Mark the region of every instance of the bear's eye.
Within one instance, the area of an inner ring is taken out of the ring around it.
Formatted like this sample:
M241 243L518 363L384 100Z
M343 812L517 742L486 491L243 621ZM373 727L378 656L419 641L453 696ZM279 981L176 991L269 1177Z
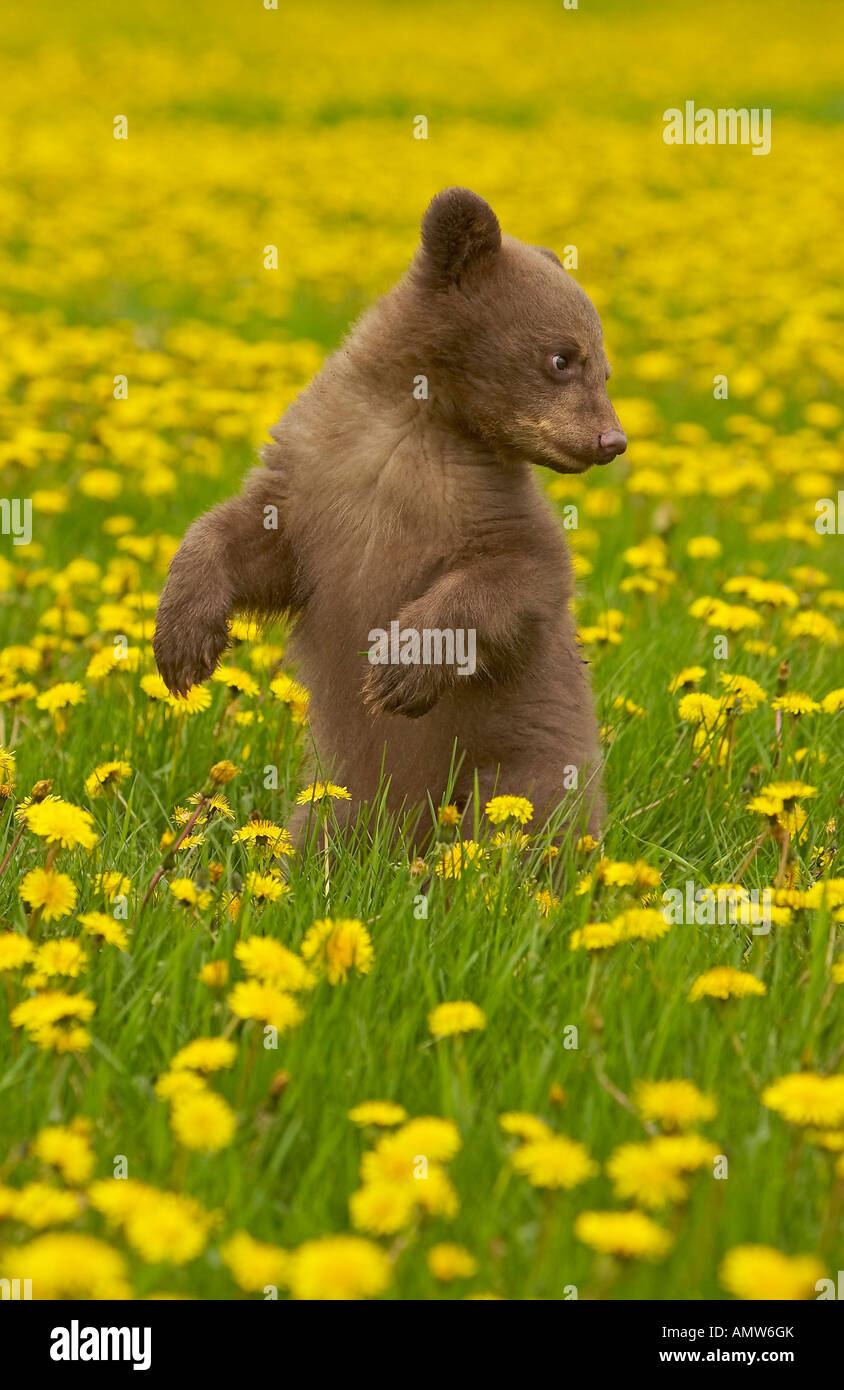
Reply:
M561 354L554 354L551 360L552 366L555 370L561 372L565 371L568 365L568 361L566 357Z

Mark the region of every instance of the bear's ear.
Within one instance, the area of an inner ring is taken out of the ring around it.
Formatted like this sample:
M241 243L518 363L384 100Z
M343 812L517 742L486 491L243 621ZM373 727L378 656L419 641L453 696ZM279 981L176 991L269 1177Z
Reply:
M501 230L495 214L487 202L469 189L453 187L442 191L434 197L423 217L421 228L422 249L436 281L443 285L459 284L466 272L495 256L501 245Z

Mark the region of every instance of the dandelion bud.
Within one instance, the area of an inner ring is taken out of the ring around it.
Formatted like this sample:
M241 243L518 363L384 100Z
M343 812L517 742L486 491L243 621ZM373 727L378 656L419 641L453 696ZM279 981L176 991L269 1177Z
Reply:
M211 767L209 775L211 781L217 785L224 785L231 781L238 773L239 769L230 760L224 760L215 764Z

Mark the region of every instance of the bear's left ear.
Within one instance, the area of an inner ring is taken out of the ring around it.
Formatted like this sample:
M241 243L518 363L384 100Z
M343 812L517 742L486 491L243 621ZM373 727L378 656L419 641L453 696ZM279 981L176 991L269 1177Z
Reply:
M496 215L485 200L470 190L453 186L442 191L434 197L423 217L421 228L422 247L429 266L441 285L458 284L468 271L492 259L501 247L501 231Z

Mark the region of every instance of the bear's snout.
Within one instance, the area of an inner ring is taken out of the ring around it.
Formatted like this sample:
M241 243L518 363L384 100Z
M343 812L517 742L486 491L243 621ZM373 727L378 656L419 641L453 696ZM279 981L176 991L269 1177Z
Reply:
M625 452L628 441L623 431L617 427L601 433L598 443L599 462L607 463L617 456Z

